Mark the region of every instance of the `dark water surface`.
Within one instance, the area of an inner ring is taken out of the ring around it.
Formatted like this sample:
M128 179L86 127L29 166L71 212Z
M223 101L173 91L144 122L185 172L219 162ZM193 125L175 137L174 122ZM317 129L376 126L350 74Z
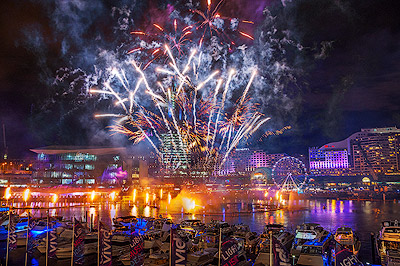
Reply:
M293 201L287 209L267 212L257 212L253 213L247 212L239 214L232 211L247 209L248 203L236 203L230 206L229 210L226 205L222 206L219 214L210 214L207 210L201 211L201 214L189 215L182 213L176 213L168 214L167 209L162 209L147 207L130 207L129 204L104 204L96 207L84 206L59 209L55 209L51 211L52 215L58 215L66 217L76 217L85 221L85 215L96 217L99 211L101 221L107 224L111 225L111 219L115 217L130 215L152 217L157 217L161 215L172 218L175 223L185 219L199 219L206 223L213 219L218 220L224 220L232 224L243 223L249 225L252 231L261 233L266 223L279 223L285 225L289 231L294 231L296 226L304 222L311 222L318 223L326 229L333 232L339 227L344 225L349 226L355 230L362 242L360 254L360 259L364 262L372 262L371 253L371 249L370 232L377 233L381 227L381 222L385 220L400 220L400 205L399 201L382 202L338 200L301 200ZM9 265L24 265L24 248L20 248L11 252ZM36 252L33 258L30 259L28 265L45 265L45 258ZM50 265L71 265L69 260L51 260ZM86 257L85 265L96 265L96 256ZM3 265L5 254L6 244L3 240L0 244ZM38 211L33 211L35 217L45 216L45 211ZM113 265L119 265L116 261Z

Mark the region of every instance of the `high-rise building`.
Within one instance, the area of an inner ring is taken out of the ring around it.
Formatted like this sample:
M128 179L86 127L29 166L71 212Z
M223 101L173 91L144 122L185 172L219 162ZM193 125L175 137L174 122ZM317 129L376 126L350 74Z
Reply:
M352 162L354 171L362 174L371 173L371 175L389 175L400 174L399 151L400 130L394 127L388 128L361 129L362 134L351 140L352 150Z
M395 127L381 128L361 129L361 131L353 134L346 139L338 142L333 142L325 145L319 148L309 148L309 159L310 171L315 174L338 175L370 175L375 179L380 176L389 175L400 175L400 130Z
M161 149L162 158L163 178L183 178L187 176L191 161L191 155L188 150L187 146L180 138L178 134L174 133L166 133L161 135L162 142Z

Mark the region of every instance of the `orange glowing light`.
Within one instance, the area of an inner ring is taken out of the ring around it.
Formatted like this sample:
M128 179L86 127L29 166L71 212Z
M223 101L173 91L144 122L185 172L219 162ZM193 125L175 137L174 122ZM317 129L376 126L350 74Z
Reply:
M160 26L159 25L154 23L153 26L160 30L160 31L164 31L164 29Z
M134 53L135 52L141 50L141 48L135 48L137 49L133 49L129 51L128 50L128 54Z
M172 203L171 202L171 200L172 198L170 193L168 193L168 204Z
M207 2L208 8L211 4L211 0L208 0Z
M91 201L93 202L95 197L95 193L94 189L91 193Z
M150 193L146 192L146 196L145 200L146 206L149 202L149 194Z
M133 206L131 210L131 215L134 216L138 216L138 211L136 206Z
M153 195L152 200L155 201L156 199L156 194L154 192Z
M57 194L53 194L52 198L52 202L53 204L57 202L58 198Z
M253 39L255 38L250 35L246 33L239 31L240 34L252 40L255 40Z
M153 51L152 55L154 55L160 51L160 48L157 48L157 49Z
M266 190L264 194L264 197L267 198L268 196L268 190Z
M276 194L276 199L279 200L279 190Z
M182 203L183 207L186 211L190 211L190 212L194 211L196 207L196 203L194 199L192 199L184 197L183 199L182 197Z
M141 31L134 31L132 32L131 33L131 34L142 35L146 35L146 33Z
M160 199L164 198L163 197L163 189L160 189Z
M9 187L7 187L5 191L4 199L5 198L7 200L9 200L11 197L11 188Z
M218 14L215 15L216 18L220 18L220 15Z
M133 194L133 201L136 201L137 191L138 190L134 189Z
M114 201L116 197L116 192L112 192L111 194L110 192L110 197L112 201Z
M28 189L26 189L23 194L23 198L25 202L29 199L30 194L30 190Z
M144 209L144 216L146 217L150 217L150 207L148 206L147 205Z

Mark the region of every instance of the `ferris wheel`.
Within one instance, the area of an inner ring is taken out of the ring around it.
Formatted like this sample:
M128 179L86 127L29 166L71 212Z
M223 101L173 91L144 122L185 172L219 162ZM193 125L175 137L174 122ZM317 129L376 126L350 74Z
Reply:
M282 158L275 163L272 170L272 174L273 180L275 184L280 190L285 191L296 191L298 192L303 190L307 181L306 167L302 161L294 157L288 156Z

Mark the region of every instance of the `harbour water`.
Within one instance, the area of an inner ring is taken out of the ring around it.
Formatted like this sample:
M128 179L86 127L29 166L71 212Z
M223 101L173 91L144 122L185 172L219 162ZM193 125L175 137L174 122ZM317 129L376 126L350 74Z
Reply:
M370 236L371 232L377 233L381 226L381 222L385 220L400 220L400 201L358 201L325 199L327 200L296 200L291 202L286 208L273 211L261 212L247 212L239 213L234 210L240 210L249 203L239 202L228 205L221 205L221 211L215 214L210 213L205 210L197 214L188 214L183 212L167 213L167 210L159 208L136 206L130 206L129 203L121 204L104 204L90 207L89 205L57 209L53 209L50 214L54 215L56 214L66 218L75 217L79 219L85 220L86 216L96 217L99 212L101 221L111 226L112 218L122 216L130 215L150 217L157 217L161 215L164 217L170 217L174 222L178 223L182 220L187 219L199 219L203 222L208 222L212 220L224 220L231 224L243 223L249 225L251 230L256 232L261 233L265 224L272 223L284 224L289 231L294 231L297 225L306 222L312 222L321 224L324 228L333 232L339 227L344 225L352 227L360 238L362 242L360 253L360 258L364 263L372 261ZM24 261L24 248L19 248L11 253L9 265L23 265ZM33 265L45 265L45 259L36 252L30 262ZM52 260L51 265L70 265L69 260ZM96 265L96 257L88 257L84 265ZM45 210L34 210L33 213L35 217L45 216ZM1 254L4 259L5 256L5 241L1 242ZM112 265L119 265L117 261Z

